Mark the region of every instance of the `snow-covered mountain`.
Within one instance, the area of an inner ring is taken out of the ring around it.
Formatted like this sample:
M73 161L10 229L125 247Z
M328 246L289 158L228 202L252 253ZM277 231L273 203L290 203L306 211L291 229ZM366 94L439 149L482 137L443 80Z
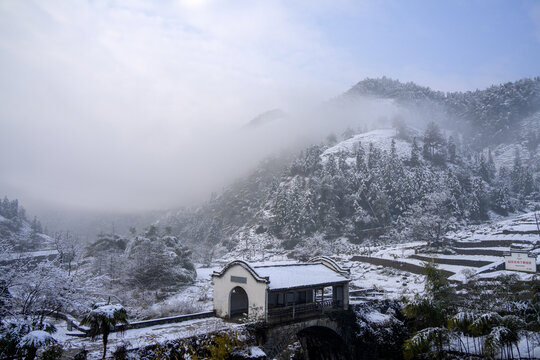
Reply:
M17 200L10 201L6 196L0 203L0 239L3 246L12 251L21 252L43 251L52 250L54 247L54 242L50 237L44 234L41 223L35 217L32 221L28 221L25 209L19 205Z
M434 241L446 232L467 224L489 220L490 214L503 215L533 206L538 198L538 179L534 178L529 168L518 164L501 171L499 158L486 152L476 152L432 124L424 133L410 128L403 133L417 135L403 137L399 129L379 129L347 136L337 143L326 143L310 147L295 156L265 162L249 177L233 185L194 212L185 211L170 215L164 222L170 225L188 241L205 249L215 246L223 253L236 249L245 248L247 242L259 244L267 249L295 249L296 253L316 239L331 244L342 237L354 242Z
M497 145L501 143L512 143L521 139L524 128L529 135L533 130L538 138L540 102L540 76L533 79L524 79L499 85L495 85L483 90L460 92L448 92L434 91L427 87L423 87L411 82L405 83L384 77L379 79L366 79L358 83L343 95L343 98L352 99L359 97L370 97L392 99L405 107L418 106L431 107L435 105L445 112L455 129L470 130L464 134L474 144L478 146Z
M486 221L495 214L503 215L537 206L540 168L540 78L525 79L476 91L445 93L410 83L384 78L363 80L332 102L328 109L349 107L344 116L363 120L357 129L348 128L338 141L332 134L325 141L307 148L297 154L266 160L251 175L227 188L195 211L186 210L170 215L162 221L169 224L187 240L204 248L215 246L226 252L236 248L248 239L255 239L266 248L300 248L316 237L332 243L335 239L346 238L353 242L431 240L426 238L468 224ZM376 118L370 120L362 109L365 99L390 101L395 113L392 119ZM337 125L343 123L335 116L330 119ZM357 100L360 106L349 106ZM430 227L440 229L434 233ZM367 131L367 124L374 130Z
M540 78L522 80L472 92L444 93L414 84L383 78L363 80L329 104L313 122L326 121L335 128L327 138L303 149L265 159L246 177L229 186L199 207L171 212L156 222L161 226L171 226L173 232L188 244L200 249L200 256L206 260L216 254L206 249L214 247L223 253L234 249L247 238L259 237L266 247L291 249L308 243L315 238L330 242L344 237L354 242L373 241L400 241L425 240L418 219L444 230L450 230L465 224L488 221L491 213L505 215L516 211L529 209L538 202L538 175L540 171L539 141L540 137ZM273 126L278 128L286 115L280 110L271 110L255 118L247 127ZM342 112L331 112L346 103L367 98L376 99L378 108L392 107L391 115L380 116L377 112L364 111L364 100ZM414 121L420 111L424 111L422 121ZM350 118L346 122L340 121L340 114ZM345 124L352 125L344 133L341 127ZM425 127L432 114L435 121Z

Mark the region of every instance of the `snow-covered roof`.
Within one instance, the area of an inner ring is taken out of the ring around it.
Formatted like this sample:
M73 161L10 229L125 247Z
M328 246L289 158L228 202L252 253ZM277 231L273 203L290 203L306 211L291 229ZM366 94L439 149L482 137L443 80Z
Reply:
M245 261L237 260L231 262L224 267L221 271L212 273L212 277L222 277L230 267L237 265L242 267L248 271L256 281L267 283L269 290L287 289L305 287L310 287L349 282L350 270L341 268L333 259L326 257L318 257L310 260L308 263L286 264L259 266L252 266Z
M304 264L278 265L270 266L253 267L254 269L261 277L268 277L269 282L268 286L270 290L285 289L303 287L310 287L327 284L348 282L349 281L346 277L331 269L321 263L306 263Z

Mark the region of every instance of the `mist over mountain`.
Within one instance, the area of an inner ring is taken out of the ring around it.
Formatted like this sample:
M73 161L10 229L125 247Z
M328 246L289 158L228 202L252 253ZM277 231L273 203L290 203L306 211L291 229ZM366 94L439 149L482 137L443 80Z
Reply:
M230 186L194 211L184 210L175 214L171 213L162 221L171 226L192 244L202 244L200 254L209 254L206 249L218 246L223 253L244 246L244 239L265 238L266 246L290 249L303 247L315 238L323 238L329 244L342 237L357 242L370 241L412 241L441 236L445 232L467 224L486 221L493 217L537 207L540 165L538 152L540 124L538 120L540 79L525 79L472 92L458 93L442 93L411 83L382 78L361 81L342 96L333 101L326 109L341 107L349 121L342 122L336 117L322 117L312 120L333 124L335 131L314 145L263 161L250 175ZM393 101L391 117L366 115L356 103L386 100ZM432 228L438 228L438 234L433 235Z
M472 144L478 146L493 146L504 142L509 143L520 140L530 135L532 130L533 135L539 130L538 119L540 108L540 78L524 79L499 85L495 85L483 90L460 92L442 92L418 85L412 82L406 83L384 77L377 79L366 79L358 83L344 94L344 98L354 98L360 96L391 99L404 106L421 106L438 105L441 111L445 112L451 122L443 125L447 127L463 130L470 127L474 133L463 132Z
M260 114L248 122L245 126L248 127L254 127L262 125L271 122L280 120L286 118L286 114L283 110L279 109L274 109L267 111Z
M89 1L0 1L0 359L249 359L351 359L356 358L419 359L540 358L540 14L539 0L472 1L311 1L123 0Z

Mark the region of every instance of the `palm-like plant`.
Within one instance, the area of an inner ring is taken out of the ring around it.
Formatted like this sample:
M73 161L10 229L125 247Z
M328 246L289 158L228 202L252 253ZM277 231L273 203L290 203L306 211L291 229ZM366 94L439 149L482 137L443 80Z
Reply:
M470 332L469 328L473 322L475 318L475 314L471 312L464 311L458 313L452 317L448 321L448 329L452 331L453 330L457 330L466 336L466 345L467 353L469 353L469 336ZM464 345L460 337L458 337L460 343L460 347Z
M445 316L441 308L428 299L420 299L409 303L404 307L402 311L411 321L416 329L422 329L428 327L440 327L445 325Z
M45 331L41 330L33 330L24 336L21 340L18 345L19 348L26 349L26 359L33 360L35 357L38 349L45 346L56 344L56 340L53 338L51 334Z
M432 353L438 358L442 358L443 348L449 344L449 332L446 328L438 327L429 327L431 328L426 328L419 331L412 337L404 342L403 355L406 360L414 359L416 357L422 354Z
M516 333L504 326L495 326L486 337L485 341L484 352L485 355L491 358L494 358L498 350L504 350L505 345L507 348L507 358L514 358L513 352L511 356L510 353L512 344L516 343L519 339Z
M96 304L93 308L81 321L81 325L89 326L90 328L89 334L94 340L97 336L102 335L103 343L103 360L106 356L107 346L109 333L119 323L128 324L127 317L127 313L124 307L119 304Z

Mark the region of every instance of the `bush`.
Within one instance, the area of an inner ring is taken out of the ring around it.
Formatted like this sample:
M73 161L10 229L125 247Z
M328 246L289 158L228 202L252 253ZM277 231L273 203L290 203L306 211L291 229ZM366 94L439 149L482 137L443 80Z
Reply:
M48 347L41 355L39 358L41 360L56 360L61 359L63 353L63 349L62 345L56 344L58 345L53 345Z
M116 360L127 360L128 358L128 350L126 344L121 344L123 345L118 346L113 353L113 359Z
M76 354L74 356L73 360L86 360L87 358L88 350L84 349L82 349Z

